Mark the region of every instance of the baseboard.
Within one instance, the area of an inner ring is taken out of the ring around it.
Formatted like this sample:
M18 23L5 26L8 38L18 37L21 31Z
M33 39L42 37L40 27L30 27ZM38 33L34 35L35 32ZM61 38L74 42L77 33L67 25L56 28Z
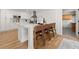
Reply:
M26 41L28 40L26 40L18 40L22 43Z

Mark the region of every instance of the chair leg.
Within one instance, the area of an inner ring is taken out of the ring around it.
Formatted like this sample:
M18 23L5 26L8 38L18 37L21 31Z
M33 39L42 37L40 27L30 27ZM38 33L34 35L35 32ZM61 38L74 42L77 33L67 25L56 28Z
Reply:
M45 46L45 38L43 33L42 37L43 41L43 46Z
M51 39L50 32L48 32L48 35L50 41Z

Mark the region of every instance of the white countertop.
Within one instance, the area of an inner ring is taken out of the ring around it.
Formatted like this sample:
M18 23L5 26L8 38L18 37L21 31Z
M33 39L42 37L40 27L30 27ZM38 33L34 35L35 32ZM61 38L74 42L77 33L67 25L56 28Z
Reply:
M37 25L38 24L33 24L22 22L24 23L20 22L22 23L12 23L0 24L0 32L5 31L13 30L14 29L18 29L18 27L26 27L24 28L29 27L33 27Z
M27 27L33 27L39 24L35 24L25 23L17 23L18 26L21 26L26 28Z

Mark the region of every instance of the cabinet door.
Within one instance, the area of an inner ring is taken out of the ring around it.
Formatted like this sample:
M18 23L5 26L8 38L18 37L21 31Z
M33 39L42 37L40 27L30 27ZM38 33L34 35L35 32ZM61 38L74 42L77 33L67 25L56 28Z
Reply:
M63 20L72 20L72 15L64 15L62 16Z
M76 23L71 23L72 29L71 27L72 32L76 32Z

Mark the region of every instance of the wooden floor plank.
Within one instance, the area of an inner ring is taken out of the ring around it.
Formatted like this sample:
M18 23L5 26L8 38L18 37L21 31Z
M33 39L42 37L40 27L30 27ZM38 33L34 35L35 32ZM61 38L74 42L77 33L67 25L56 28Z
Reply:
M19 42L18 38L18 34L17 30L12 30L10 31L0 32L0 48L3 49L10 49L23 48L27 48L27 42L22 43L20 42Z

